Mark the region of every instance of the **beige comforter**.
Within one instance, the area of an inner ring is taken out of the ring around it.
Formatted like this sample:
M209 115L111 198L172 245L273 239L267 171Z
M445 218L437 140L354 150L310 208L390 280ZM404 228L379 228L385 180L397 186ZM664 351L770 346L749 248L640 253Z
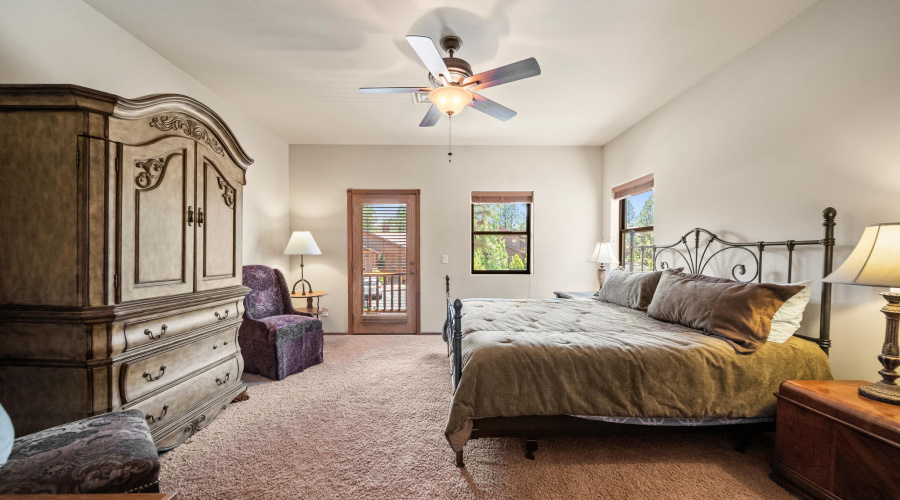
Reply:
M461 450L471 434L472 419L501 416L548 415L580 415L622 417L694 418L749 418L775 415L775 393L783 381L793 379L832 379L827 357L816 344L795 337L782 344L767 343L754 354L739 354L726 342L680 325L658 322L643 312L592 300L506 300L472 299L464 301L462 324L463 376L453 397L445 435L455 451Z

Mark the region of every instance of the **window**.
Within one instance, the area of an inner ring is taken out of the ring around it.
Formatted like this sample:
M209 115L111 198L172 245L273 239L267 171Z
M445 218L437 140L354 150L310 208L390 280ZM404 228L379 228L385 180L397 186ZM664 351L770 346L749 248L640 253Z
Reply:
M621 265L626 269L637 271L652 271L654 267L654 253L651 247L654 243L654 200L653 179L652 174L640 178L613 189L613 197L619 201L619 252Z
M531 213L533 192L473 192L471 209L472 219L472 274L529 274L531 269Z

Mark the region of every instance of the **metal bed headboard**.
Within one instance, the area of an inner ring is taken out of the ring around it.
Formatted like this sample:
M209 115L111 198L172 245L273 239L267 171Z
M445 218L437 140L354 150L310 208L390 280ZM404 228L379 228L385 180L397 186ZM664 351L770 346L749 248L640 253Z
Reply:
M703 228L696 228L686 233L676 242L670 245L654 245L635 247L640 249L642 264L644 252L650 250L653 256L653 269L657 270L660 254L667 251L672 252L683 259L687 273L702 274L711 260L718 255L729 250L740 250L752 257L752 261L756 268L753 274L745 280L741 279L747 275L746 264L737 264L732 269L732 277L739 282L762 282L764 251L770 247L785 247L787 251L787 282L792 282L793 258L795 249L800 246L821 245L824 249L823 278L831 273L833 265L833 253L835 244L834 233L836 210L830 206L823 211L824 239L815 240L801 240L738 242L728 241ZM461 338L461 316L462 302L458 298L451 303L449 284L449 275L446 279L447 309L447 318L443 329L449 340L448 347L452 347L453 361L454 387L458 384L462 371ZM794 334L799 338L816 343L827 355L831 346L830 333L831 299L831 284L823 282L821 292L819 338ZM666 269L673 266L662 260L658 269ZM710 246L715 242L722 247L710 252ZM701 244L701 234L706 236L705 244ZM693 248L688 241L692 234Z
M731 268L732 278L740 282L762 282L764 251L770 247L783 247L787 249L787 283L792 282L793 258L796 247L803 246L820 245L824 247L823 278L831 273L833 265L833 252L835 244L834 233L836 210L829 206L823 212L824 239L815 240L801 240L738 242L728 241L703 228L696 228L686 233L675 243L668 245L653 245L634 247L640 251L642 266L644 253L648 250L653 254L653 271L657 270L657 262L662 270L672 267L667 261L659 261L659 256L664 252L674 252L673 258L680 256L688 273L703 274L707 266L714 257L729 250L740 250L750 256L755 269L750 277L743 279L748 274L746 264L738 264ZM822 283L820 310L820 329L818 338L800 335L794 335L806 340L816 342L827 355L830 347L831 283ZM722 246L709 253L710 247L714 242ZM705 245L701 240L701 234L706 236ZM693 234L693 248L688 241ZM633 270L633 260L631 266Z

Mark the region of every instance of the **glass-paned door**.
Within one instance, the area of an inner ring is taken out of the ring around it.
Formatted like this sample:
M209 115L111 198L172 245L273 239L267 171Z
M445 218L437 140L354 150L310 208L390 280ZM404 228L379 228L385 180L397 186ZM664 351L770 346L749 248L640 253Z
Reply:
M350 224L350 291L350 333L419 333L418 289L418 191L393 191L349 190Z

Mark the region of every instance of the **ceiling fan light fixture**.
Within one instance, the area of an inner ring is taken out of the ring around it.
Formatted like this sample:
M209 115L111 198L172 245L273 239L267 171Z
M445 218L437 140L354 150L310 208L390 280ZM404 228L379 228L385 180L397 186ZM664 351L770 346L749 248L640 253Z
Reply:
M459 114L473 99L472 93L462 87L450 85L436 88L430 92L429 97L432 103L444 114L450 116Z

